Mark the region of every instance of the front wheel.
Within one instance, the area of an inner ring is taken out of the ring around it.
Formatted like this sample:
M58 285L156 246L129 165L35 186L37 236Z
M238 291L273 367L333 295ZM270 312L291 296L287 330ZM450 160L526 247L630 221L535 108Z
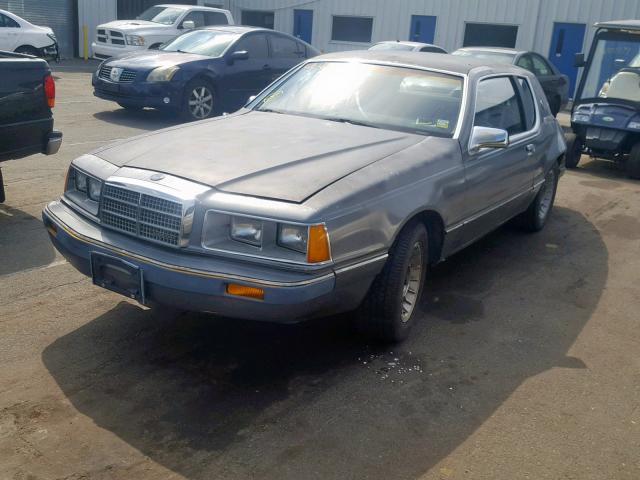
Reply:
M554 166L547 173L544 183L528 208L520 217L520 223L525 230L532 232L537 232L543 229L552 211L557 190L558 179L558 168Z
M565 137L567 148L565 156L565 163L567 168L571 169L575 169L580 161L582 154L582 142L580 138L573 133L567 133Z
M636 143L632 148L630 152L629 156L626 162L626 171L628 176L633 179L640 179L640 143Z
M359 330L368 336L384 342L399 342L407 337L415 321L425 278L428 254L428 242L427 231L424 225L414 221L402 230L390 252L389 257L382 271L374 281L366 297L357 314L357 325Z
M184 118L189 121L203 120L211 116L215 113L215 104L214 89L210 83L205 80L194 80L187 85L184 92L184 96L182 113Z

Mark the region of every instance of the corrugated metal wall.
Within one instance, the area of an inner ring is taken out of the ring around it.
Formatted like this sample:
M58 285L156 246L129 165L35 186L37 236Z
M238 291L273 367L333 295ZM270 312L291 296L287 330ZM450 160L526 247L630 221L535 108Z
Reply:
M61 56L64 58L70 58L74 56L75 52L76 24L77 0L0 0L0 9L7 10L23 18L33 24L43 26L51 27L54 31L57 37L59 43Z
M587 25L585 44L589 46L593 33L592 25L597 21L620 19L640 18L640 0L225 0L225 4L232 12L235 19L240 19L242 9L275 11L275 29L289 33L293 32L293 9L301 8L314 10L313 31L313 44L325 52L362 48L362 45L331 41L331 31L332 15L357 15L374 17L372 41L389 40L407 40L409 35L411 15L433 15L437 17L435 43L451 51L462 46L466 22L504 23L518 26L517 48L534 50L548 56L554 22L579 22Z
M98 25L115 20L117 16L117 4L116 0L78 0L78 25L79 23L78 34L79 56L84 56L84 38L83 27L87 26L87 56L90 57L94 54L91 50L91 44L95 41L96 33L96 29Z

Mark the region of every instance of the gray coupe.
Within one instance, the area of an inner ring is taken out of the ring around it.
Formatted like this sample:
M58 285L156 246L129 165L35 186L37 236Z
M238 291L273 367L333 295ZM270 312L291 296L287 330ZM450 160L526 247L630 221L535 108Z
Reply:
M405 339L414 321L428 266L443 260L514 217L528 231L542 230L551 212L559 177L564 169L565 141L537 79L527 71L507 65L486 66L470 59L438 54L369 51L332 54L310 59L284 75L241 110L231 115L161 130L104 147L71 162L64 195L44 208L43 221L56 248L81 272L91 277L95 284L149 304L162 304L239 318L287 322L355 310L358 325L369 334L389 342Z

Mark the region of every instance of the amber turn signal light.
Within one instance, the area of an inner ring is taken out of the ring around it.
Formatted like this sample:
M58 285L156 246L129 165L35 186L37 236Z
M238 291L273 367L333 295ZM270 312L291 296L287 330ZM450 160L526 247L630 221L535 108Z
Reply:
M328 234L325 225L313 225L309 227L308 242L307 259L308 263L319 263L331 260L330 246Z
M236 284L227 284L226 289L227 294L231 295L238 296L260 300L264 300L264 291L262 288L252 287Z

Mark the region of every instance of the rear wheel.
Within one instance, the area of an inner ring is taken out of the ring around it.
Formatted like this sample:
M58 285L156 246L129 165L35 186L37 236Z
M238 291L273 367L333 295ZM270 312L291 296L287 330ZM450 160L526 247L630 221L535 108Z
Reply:
M538 232L544 228L553 208L557 189L558 179L558 167L552 167L546 174L545 181L533 201L525 212L519 218L521 226L526 230L532 232Z
M201 120L205 119L215 114L215 103L214 88L208 81L196 79L188 83L184 90L182 114L185 119L190 121Z
M580 161L582 154L582 142L580 138L573 133L567 133L565 137L567 148L565 159L565 163L567 168L571 169L575 169Z
M402 230L390 252L389 257L382 271L374 281L366 297L357 314L357 326L360 331L370 337L386 342L398 342L405 339L408 335L417 315L418 305L423 288L427 264L428 252L427 230L422 223L413 222Z
M640 143L636 143L633 147L626 162L626 171L629 177L635 179L640 179Z

